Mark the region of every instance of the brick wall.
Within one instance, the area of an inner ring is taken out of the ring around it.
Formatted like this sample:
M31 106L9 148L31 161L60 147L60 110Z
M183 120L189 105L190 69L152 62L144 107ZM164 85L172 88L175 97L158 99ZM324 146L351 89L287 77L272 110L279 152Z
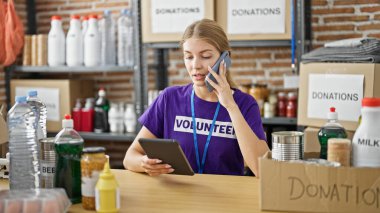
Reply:
M365 36L380 37L380 5L378 0L312 0L312 10L313 48L319 47L328 41ZM284 47L276 47L274 48L233 48L232 55L233 65L231 69L235 81L239 84L262 82L268 83L269 87L278 90L283 88L283 75L291 73L290 65L291 61L290 56L290 48ZM64 27L67 31L70 14L78 14L82 15L92 13L100 14L105 8L110 9L116 17L120 9L124 7L129 7L129 1L121 0L36 0L38 33L48 33L50 26L50 16L57 14L63 16ZM51 77L64 77L93 79L96 83L96 88L94 88L94 95L97 88L101 86L105 86L111 100L133 101L133 76L128 73L100 73L92 74L57 76ZM181 50L177 49L170 49L169 54L170 61L169 68L169 85L189 83L189 78L183 63ZM17 12L25 19L25 0L16 0ZM5 101L4 79L4 75L0 71L0 102ZM150 82L149 88L154 88L155 76L155 70L150 70L149 82ZM153 52L150 50L148 53L149 64L153 59Z

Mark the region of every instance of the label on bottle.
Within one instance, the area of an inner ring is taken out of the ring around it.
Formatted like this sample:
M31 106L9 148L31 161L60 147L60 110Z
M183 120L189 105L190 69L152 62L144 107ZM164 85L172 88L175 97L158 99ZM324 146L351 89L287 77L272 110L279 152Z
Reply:
M81 180L82 184L81 183L82 196L89 197L95 197L95 187L99 177L100 171L92 171L91 175L90 177L86 177L82 176Z
M53 163L49 161L42 161L41 159L40 164L40 168L41 176L48 177L54 176L55 170L55 163Z
M363 137L359 136L358 138L354 137L353 144L352 143L353 149L353 166L358 166L379 167L380 165L380 138L375 138L377 137L371 138Z

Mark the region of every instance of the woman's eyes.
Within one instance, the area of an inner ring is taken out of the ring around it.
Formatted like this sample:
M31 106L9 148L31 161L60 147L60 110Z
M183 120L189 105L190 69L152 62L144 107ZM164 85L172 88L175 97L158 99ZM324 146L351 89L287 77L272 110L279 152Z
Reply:
M201 56L202 59L208 59L212 58L212 56ZM185 59L188 60L195 58L192 56L185 56Z

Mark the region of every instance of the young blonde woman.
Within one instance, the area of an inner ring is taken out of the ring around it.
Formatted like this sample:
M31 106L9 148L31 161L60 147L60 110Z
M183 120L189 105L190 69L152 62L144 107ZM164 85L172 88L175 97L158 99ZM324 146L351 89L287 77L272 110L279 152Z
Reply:
M259 157L263 156L269 149L266 142L258 105L252 96L246 94L235 88L224 61L219 65L219 75L211 69L223 51L231 51L225 31L215 22L207 19L203 19L192 24L186 28L181 43L184 56L184 63L193 83L183 86L174 86L166 88L139 119L143 126L125 156L124 165L126 169L137 172L145 172L152 176L174 172L170 165L162 163L160 159L149 159L138 142L138 138L161 138L176 139L180 144L190 164L195 172L209 174L244 175L244 161L257 177L259 174ZM205 81L209 82L215 89L211 92L207 89ZM215 77L217 84L207 77L208 72Z

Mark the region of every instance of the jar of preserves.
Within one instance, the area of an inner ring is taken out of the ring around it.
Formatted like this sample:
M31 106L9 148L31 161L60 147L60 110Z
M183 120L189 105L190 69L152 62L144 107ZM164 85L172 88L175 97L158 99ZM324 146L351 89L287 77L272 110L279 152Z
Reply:
M88 147L83 149L83 154L81 160L81 178L82 204L83 208L87 210L95 210L95 187L99 177L100 172L102 171L107 160L105 153L105 147Z
M297 117L297 95L293 92L289 92L288 95L288 100L286 110L286 117L288 117L292 118Z
M287 98L286 97L286 93L282 92L279 92L278 95L278 99L277 108L278 116L281 117L285 117L286 115L286 102Z

